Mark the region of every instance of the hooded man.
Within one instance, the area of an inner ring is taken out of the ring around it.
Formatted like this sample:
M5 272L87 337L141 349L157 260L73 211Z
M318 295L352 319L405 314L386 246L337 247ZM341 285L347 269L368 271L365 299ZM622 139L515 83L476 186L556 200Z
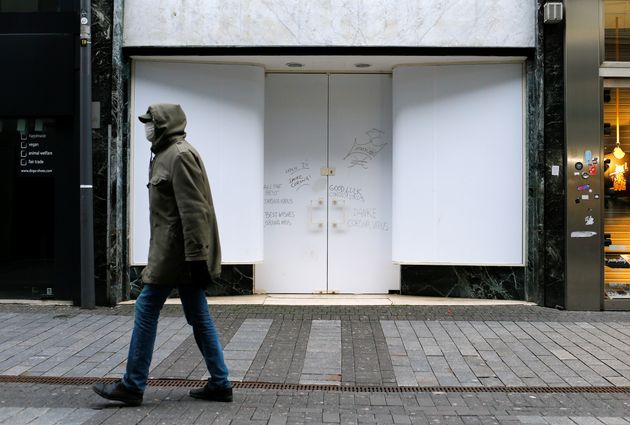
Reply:
M221 254L217 224L208 179L199 153L185 140L186 117L180 105L172 104L154 104L139 119L145 126L146 137L151 143L152 158L149 171L150 244L147 264L142 273L143 289L136 301L134 326L129 349L126 372L121 380L111 384L95 384L93 390L104 398L136 406L141 404L146 386L155 341L160 310L173 288L177 288L188 324L192 326L195 340L205 360L210 376L204 388L189 391L190 396L208 400L232 402L232 389L217 332L209 312L204 290L221 272Z

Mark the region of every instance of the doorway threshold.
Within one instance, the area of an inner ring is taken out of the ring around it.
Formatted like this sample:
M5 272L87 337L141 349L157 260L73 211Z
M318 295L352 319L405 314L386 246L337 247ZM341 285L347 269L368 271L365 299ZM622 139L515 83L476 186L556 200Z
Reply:
M473 306L518 305L537 305L534 303L522 301L437 297L407 296L409 295L367 294L257 294L250 295L207 297L208 305L264 305L305 306L386 306L401 305L436 306L444 305ZM165 304L181 304L179 298L169 298ZM134 304L134 301L120 302L121 305Z
M42 306L72 306L75 304L71 301L67 300L47 300L37 299L21 298L19 299L15 298L0 299L0 305L13 304L19 305Z

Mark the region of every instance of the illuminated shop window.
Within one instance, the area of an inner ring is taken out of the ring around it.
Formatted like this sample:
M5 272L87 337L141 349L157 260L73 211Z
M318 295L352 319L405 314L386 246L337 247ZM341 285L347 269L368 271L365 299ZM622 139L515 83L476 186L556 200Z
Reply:
M630 0L604 0L604 26L605 46L604 61L630 61Z
M605 299L611 300L618 299L630 299L630 88L622 87L608 87L604 88L603 141L604 152L603 163L605 207L604 230L606 235L604 281Z

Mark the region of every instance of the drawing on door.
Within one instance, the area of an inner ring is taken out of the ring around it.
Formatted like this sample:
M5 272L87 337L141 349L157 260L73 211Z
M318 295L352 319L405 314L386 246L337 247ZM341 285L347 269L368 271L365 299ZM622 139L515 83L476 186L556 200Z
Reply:
M267 78L265 111L264 262L256 266L255 286L257 291L272 293L383 293L400 288L399 266L393 264L391 258L391 79L390 75L312 74L269 74Z

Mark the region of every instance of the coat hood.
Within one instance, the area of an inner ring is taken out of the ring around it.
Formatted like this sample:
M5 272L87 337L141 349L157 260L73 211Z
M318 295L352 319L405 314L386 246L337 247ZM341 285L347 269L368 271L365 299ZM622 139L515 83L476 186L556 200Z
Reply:
M162 150L175 141L185 138L186 116L183 110L179 104L167 104L154 104L149 107L146 114L139 117L140 121L145 122L152 120L155 125L155 136L151 148L152 152L156 153Z

